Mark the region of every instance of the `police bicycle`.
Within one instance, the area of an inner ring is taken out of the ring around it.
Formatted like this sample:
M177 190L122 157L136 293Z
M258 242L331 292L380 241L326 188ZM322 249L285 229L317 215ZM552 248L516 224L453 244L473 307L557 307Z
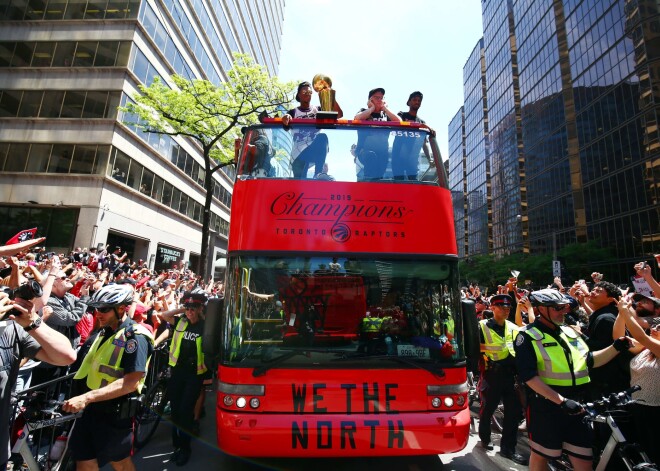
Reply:
M170 377L170 370L168 364L168 342L163 342L154 351L152 364L148 371L145 383L145 392L141 399L135 419L134 448L137 450L143 448L150 440L155 432L164 414L167 401L166 395L168 382Z
M608 395L599 400L589 403L583 404L585 415L583 420L592 425L596 423L602 423L607 425L611 431L611 435L603 450L595 450L595 471L604 471L611 460L615 455L619 456L629 471L658 471L657 464L650 463L649 458L639 444L628 442L617 425L615 417L627 413L622 408L635 402L631 394L640 390L641 386L634 386L624 391ZM552 471L563 471L572 470L571 462L564 453L560 459L549 462L549 466Z
M12 397L16 412L10 432L10 442L12 457L10 469L27 469L31 471L71 471L75 469L75 463L68 447L68 438L74 427L76 419L82 415L82 411L74 414L68 414L62 413L61 408L64 398L64 393L60 393L57 400L47 398L47 390L37 390L52 383L70 379L73 374L53 381L28 389Z

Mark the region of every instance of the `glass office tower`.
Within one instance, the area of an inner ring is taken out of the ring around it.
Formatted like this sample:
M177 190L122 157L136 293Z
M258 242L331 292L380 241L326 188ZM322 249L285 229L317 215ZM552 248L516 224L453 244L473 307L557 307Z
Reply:
M466 63L463 70L464 91L465 137L465 165L467 196L467 256L474 255L487 254L492 246L491 225L488 216L490 208L491 198L489 182L490 168L490 163L487 158L488 139L489 135L488 128L486 92L486 66L482 39L475 46Z
M516 252L549 253L570 243L593 241L614 251L616 262L592 261L612 281L627 282L634 263L660 252L660 227L658 198L660 190L660 145L658 135L658 110L660 95L660 50L657 24L660 14L658 2L648 0L482 0L486 70L489 137L488 155L492 198L492 253L501 254Z
M448 165L449 187L452 197L452 204L454 213L455 229L458 257L465 258L468 249L467 232L467 204L466 199L467 191L465 173L465 157L464 110L462 106L449 123L448 144Z
M527 250L522 236L523 226L526 221L526 198L523 177L524 159L521 142L520 111L517 57L517 49L514 31L513 15L510 1L492 0L483 0L482 4L484 32L486 91L488 106L489 145L488 151L491 196L492 252L499 255Z
M149 85L156 76L167 82L172 74L220 83L227 75L233 50L249 53L272 74L277 74L283 18L284 0L118 0L1 0L0 5L0 212L3 222L0 238L27 227L39 227L39 235L47 236L47 248L57 251L103 244L119 245L134 259L143 258L156 268L187 261L195 262L200 257L202 209L204 200L202 151L193 141L140 132L125 125L116 107L127 102L140 84ZM214 175L211 249L207 255L212 263L225 253L234 173L229 166Z

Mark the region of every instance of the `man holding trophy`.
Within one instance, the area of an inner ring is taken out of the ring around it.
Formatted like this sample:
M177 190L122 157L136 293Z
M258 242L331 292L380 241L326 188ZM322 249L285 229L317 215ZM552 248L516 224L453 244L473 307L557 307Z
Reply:
M322 173L328 150L327 141L327 136L314 129L304 128L293 131L293 147L291 153L292 169L294 178L306 178L310 164L315 164L314 175ZM292 119L316 119L318 113L327 112L337 112L337 118L341 118L344 114L334 98L335 94L331 87L332 82L330 78L318 73L313 79L321 101L321 107L311 105L312 85L308 82L299 83L295 98L301 105L289 111L282 117L283 126L289 126Z

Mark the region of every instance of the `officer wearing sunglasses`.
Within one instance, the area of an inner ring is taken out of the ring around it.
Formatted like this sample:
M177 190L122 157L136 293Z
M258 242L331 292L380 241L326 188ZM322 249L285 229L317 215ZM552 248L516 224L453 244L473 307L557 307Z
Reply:
M565 316L570 310L570 298L555 289L544 289L530 293L529 299L534 309L535 321L521 332L515 340L516 363L520 382L525 383L528 389L527 414L531 453L529 469L546 469L548 460L556 459L566 452L575 470L592 470L592 430L582 419L583 408L578 401L584 401L589 381L589 368L600 367L616 357L619 353L631 347L630 339L622 337L614 341L612 345L598 351L590 352L586 343L576 331L564 324Z
M96 309L95 316L101 328L98 335L88 338L89 347L80 367L73 379L76 386L81 387L84 392L65 401L62 407L63 411L74 413L83 410L83 415L77 421L69 441L78 469L98 469L110 461L113 469L135 469L131 459L132 443L132 422L137 410L139 395L142 389L148 360L153 350L153 338L148 330L128 317L128 310L133 301L133 288L128 285L111 284L95 292L88 304Z

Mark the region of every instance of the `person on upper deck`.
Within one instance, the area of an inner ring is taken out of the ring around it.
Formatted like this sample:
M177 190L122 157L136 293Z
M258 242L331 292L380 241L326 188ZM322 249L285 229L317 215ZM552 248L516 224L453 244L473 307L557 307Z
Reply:
M356 153L357 157L364 166L364 180L378 180L382 179L387 167L388 159L388 134L377 131L365 131L358 131L358 141L356 149ZM362 108L354 117L355 120L379 121L389 121L400 122L401 118L387 108L387 104L384 100L385 90L380 87L370 90L368 97L367 108Z
M392 147L392 169L394 180L416 180L418 171L418 162L421 149L430 162L432 158L426 135L417 131L413 131L413 135L410 133L405 133L396 137ZM401 110L398 114L402 121L424 124L426 123L418 115L418 111L421 106L423 98L423 94L419 91L415 91L410 94L407 104L409 111L405 112ZM435 131L430 130L432 135L435 135Z
M311 163L315 164L314 175L321 173L323 168L327 154L327 135L325 138L325 147L322 142L317 142L317 145L311 146L314 142L319 140L321 135L316 129L308 128L302 128L293 131L293 147L291 153L292 170L294 178L306 178L308 169ZM298 90L295 98L301 105L288 111L282 118L282 122L285 127L288 127L292 119L316 119L316 114L320 111L320 107L315 105L311 105L311 101L313 90L310 82L303 82L298 85Z

